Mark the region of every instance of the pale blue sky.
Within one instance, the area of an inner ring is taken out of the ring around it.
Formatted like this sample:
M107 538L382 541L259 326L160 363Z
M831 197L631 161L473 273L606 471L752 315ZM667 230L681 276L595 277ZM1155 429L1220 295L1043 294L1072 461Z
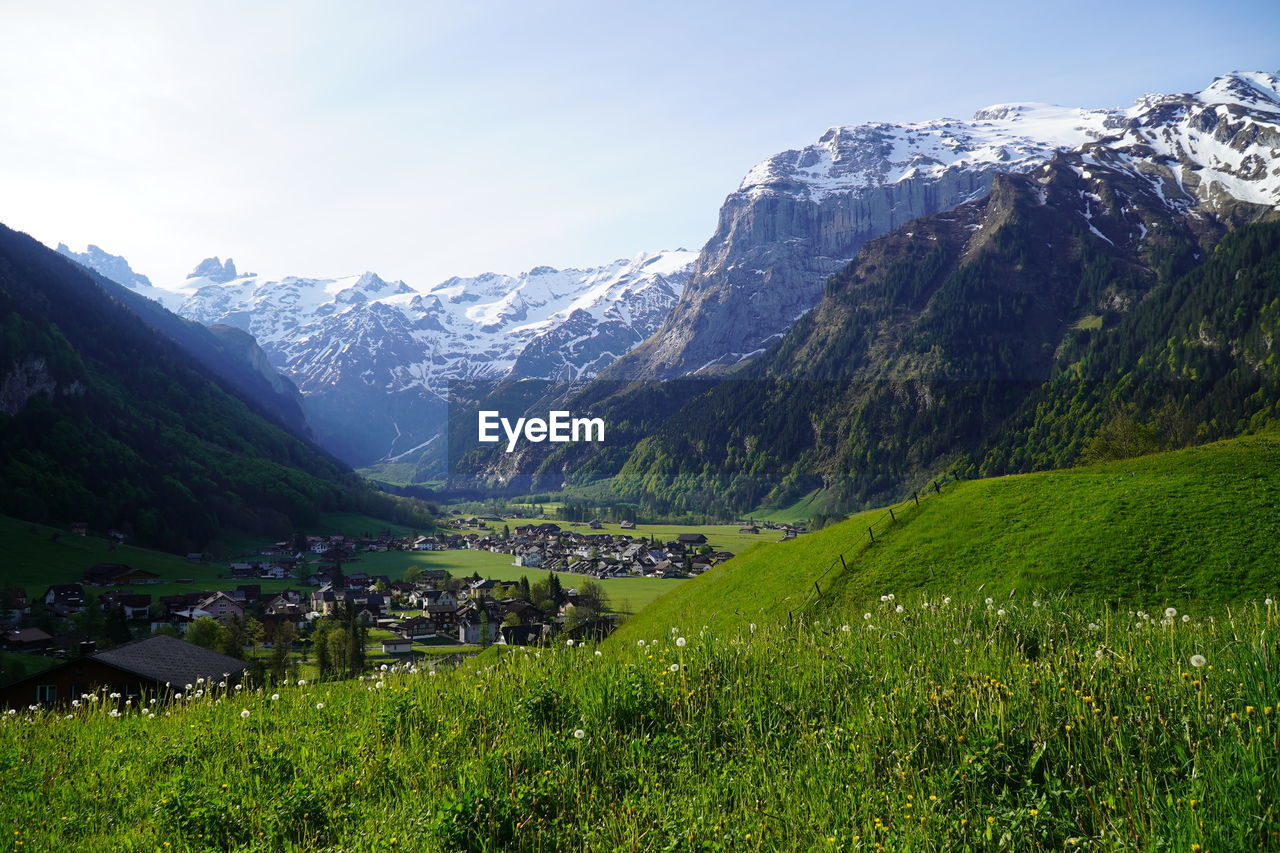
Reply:
M968 115L991 103L1032 100L1086 107L1124 106L1145 92L1198 90L1227 70L1280 70L1280 4L1272 2L1032 3L647 2L285 3L2 3L0 13L0 220L50 243L99 243L160 283L178 280L203 256L234 256L239 267L269 274L342 275L369 269L424 287L453 274L591 265L654 248L699 247L713 232L719 205L751 166L775 152L812 142L830 125Z

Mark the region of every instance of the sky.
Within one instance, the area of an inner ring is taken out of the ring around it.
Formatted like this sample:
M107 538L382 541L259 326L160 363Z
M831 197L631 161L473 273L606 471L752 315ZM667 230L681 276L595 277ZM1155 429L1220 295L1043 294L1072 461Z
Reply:
M205 256L233 257L241 271L331 278L368 270L424 288L453 275L592 266L652 249L701 247L714 231L719 206L752 166L777 152L814 142L831 125L967 116L990 103L1036 101L1087 107L1126 106L1143 93L1197 91L1228 70L1280 70L1280 2L1035 2L885 3L755 0L468 2L79 2L36 4L0 1L0 221L48 244L100 245L161 285L176 285Z

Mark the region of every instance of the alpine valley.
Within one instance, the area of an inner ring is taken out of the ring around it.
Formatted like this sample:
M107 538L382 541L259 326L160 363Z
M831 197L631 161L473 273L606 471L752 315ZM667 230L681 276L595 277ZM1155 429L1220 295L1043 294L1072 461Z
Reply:
M374 275L268 281L214 258L202 262L186 280L158 287L100 248L65 255L211 329L231 327L252 335L268 362L298 387L310 431L333 454L388 480L522 491L584 488L604 483L614 497L662 512L730 515L812 497L835 513L897 497L937 472L1003 473L1074 464L1107 433L1126 430L1152 446L1175 447L1247 431L1272 418L1279 398L1274 353L1280 189L1280 76L1237 71L1194 93L1143 96L1126 109L1081 109L1017 102L978 109L972 119L831 127L811 146L774 155L750 170L721 208L718 227L701 252L653 252L583 271L539 267L517 276L491 274L418 287ZM605 418L611 433L604 444L447 449L449 407L466 387L472 402L515 394L531 412L546 412L549 393L574 412Z

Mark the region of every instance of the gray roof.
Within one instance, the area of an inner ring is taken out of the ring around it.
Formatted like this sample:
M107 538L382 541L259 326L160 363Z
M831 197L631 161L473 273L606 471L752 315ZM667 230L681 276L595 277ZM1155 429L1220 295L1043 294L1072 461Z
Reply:
M202 676L219 681L225 672L237 678L249 665L245 662L166 635L154 635L144 639L124 644L113 649L92 655L94 659L163 684L167 683L180 688Z

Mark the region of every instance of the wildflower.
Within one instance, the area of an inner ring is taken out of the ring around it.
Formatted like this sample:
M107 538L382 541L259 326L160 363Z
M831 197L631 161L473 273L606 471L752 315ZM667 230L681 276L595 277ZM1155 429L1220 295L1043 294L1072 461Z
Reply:
M380 689L384 687L384 682L380 680L375 683L375 687Z
M236 684L234 688L238 691L243 689L243 685L241 684Z
M669 671L674 673L679 671L680 667L679 663L674 663L669 666Z
M275 701L280 699L280 695L277 693L273 693L271 697L271 700Z
M575 646L575 642L571 639L567 641L567 646L571 648Z
M189 692L193 689L193 685L191 683L187 683L185 686L185 690Z
M841 628L842 633L843 632L848 632L851 630L849 625L848 624L844 624Z
M757 627L755 623L751 623L750 622L749 627L750 632L754 633L756 631L756 627Z
M676 641L676 645L679 647L683 647L686 646L687 642L686 638L680 636Z
M1190 662L1193 667L1202 667L1206 665L1207 661L1204 655L1196 654L1190 657Z
M580 740L585 737L585 731L580 728L574 731L573 734L574 738Z
M320 710L324 708L324 703L322 702L317 702L316 705L316 710Z
M864 620L869 620L872 618L872 614L870 612L866 612L863 616Z
M1273 605L1273 600L1269 597L1264 600L1264 602L1265 606L1269 607Z
M117 717L121 716L119 709L110 709L109 716L113 717Z
M1095 658L1100 660L1104 655L1104 651L1102 648L1098 648L1095 652Z
M298 686L305 686L307 683L305 679L299 679L297 683Z
M597 650L595 652L595 656L599 657L603 656L601 651Z
M895 612L897 613L901 613L905 610L904 609L902 605L896 605L895 608Z
M993 600L990 596L985 599L985 604L990 607L993 603Z
M880 598L881 602L887 602L890 598L886 595L881 594Z
M1002 617L1006 615L1007 615L1007 611L1003 609L998 609L996 613L997 613L997 616Z
M73 700L71 704L72 704L73 707L79 707L80 705L80 701L78 700Z
M949 596L942 598L942 604L947 605L951 602L951 598Z
M953 638L953 644L957 646L961 645L961 639L957 637L958 638Z
M384 672L388 670L388 665L386 664L382 664L380 668Z
M246 709L241 711L241 715L240 713L241 718L248 718L250 715L250 711Z
M217 685L221 688L225 688L228 684L224 681L222 681Z
M1184 623L1188 623L1191 621L1191 617L1189 615L1185 614L1181 616L1181 621Z
M1100 629L1097 623L1090 622L1087 627L1091 631L1095 631Z
M637 641L637 646L640 647L644 647L646 642L642 639Z
M1035 600L1034 602L1033 600L1033 607L1037 608L1041 607L1041 603L1039 600Z

